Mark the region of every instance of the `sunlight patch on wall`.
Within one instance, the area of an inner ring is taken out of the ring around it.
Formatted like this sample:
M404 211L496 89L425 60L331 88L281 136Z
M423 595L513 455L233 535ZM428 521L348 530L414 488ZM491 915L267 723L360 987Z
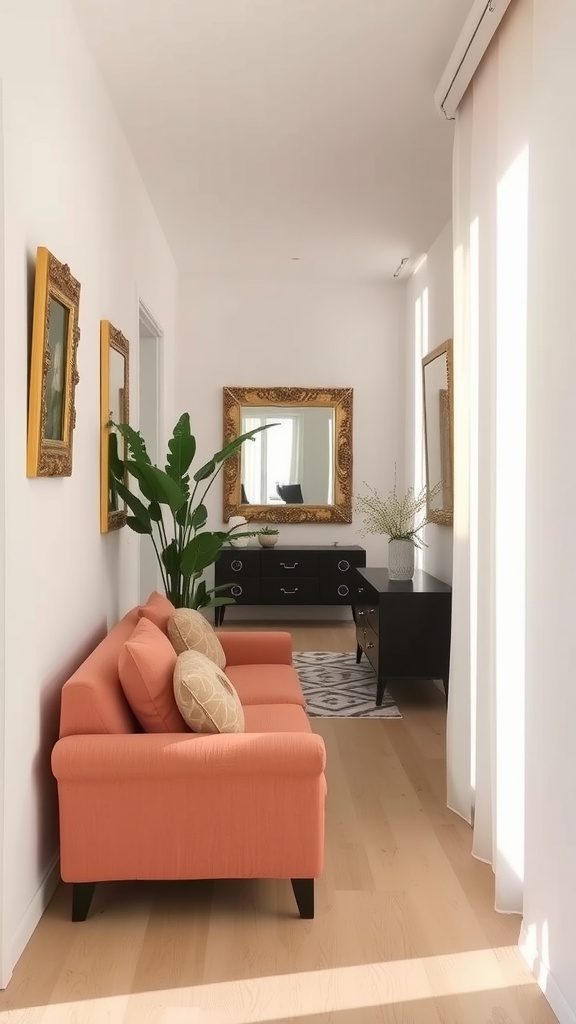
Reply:
M478 615L478 579L479 533L478 524L479 502L478 482L479 474L478 454L479 448L479 387L480 345L479 330L480 310L479 306L480 280L479 220L477 216L470 225L469 248L469 363L470 383L469 393L470 467L469 485L470 577L470 703L471 725L471 788L475 793L477 782L477 721L478 639L477 631Z
M498 773L497 827L498 843L503 859L502 870L508 877L502 881L508 889L512 883L521 891L524 869L525 653L526 489L526 399L528 268L529 151L527 145L519 154L499 182L497 193L497 238L496 453L495 592L496 622L507 625L496 630L495 647L496 693L497 697L496 718L506 742L497 742L496 757L507 769Z

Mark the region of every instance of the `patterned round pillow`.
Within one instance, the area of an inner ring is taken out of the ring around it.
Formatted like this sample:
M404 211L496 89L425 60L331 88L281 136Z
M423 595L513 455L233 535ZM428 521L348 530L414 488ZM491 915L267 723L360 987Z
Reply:
M174 673L174 694L177 706L184 720L193 731L204 733L244 732L244 712L236 690L223 671L210 659L197 651L185 651L177 657Z

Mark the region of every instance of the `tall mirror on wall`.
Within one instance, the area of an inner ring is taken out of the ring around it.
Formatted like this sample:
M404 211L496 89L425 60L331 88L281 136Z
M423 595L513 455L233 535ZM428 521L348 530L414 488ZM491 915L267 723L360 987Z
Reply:
M266 424L274 424L243 445L240 454L228 460L224 466L224 520L239 514L249 520L282 523L317 522L352 522L352 388L271 388L225 387L223 391L224 407L224 446L239 435Z
M428 491L434 493L429 497L427 510L430 521L438 524L451 525L453 521L453 389L452 339L448 339L423 358L423 395L426 471Z
M111 470L115 460L124 457L124 441L110 423L129 423L129 342L108 320L102 320L100 333L101 349L101 470L100 493L100 521L102 534L126 525L126 509L117 492Z

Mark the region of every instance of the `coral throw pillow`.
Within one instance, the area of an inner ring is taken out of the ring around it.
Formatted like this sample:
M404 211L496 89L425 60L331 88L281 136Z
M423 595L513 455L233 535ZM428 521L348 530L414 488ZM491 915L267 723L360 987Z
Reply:
M137 720L146 732L186 732L187 727L178 710L173 691L173 677L176 661L176 655L171 643L161 630L147 618L141 618L120 652L118 667L120 682L127 700Z
M146 605L140 606L138 610L138 617L147 619L151 621L166 634L168 620L175 611L175 606L163 595L155 591L149 597Z
M211 660L221 669L226 668L226 658L225 653L218 637L211 625L201 613L192 609L182 608L175 611L168 621L168 635L178 655L187 650L193 650L203 654Z
M174 673L174 691L176 702L182 716L193 731L203 733L235 733L244 731L244 713L237 692L223 671L206 656L196 651L186 651L178 656Z

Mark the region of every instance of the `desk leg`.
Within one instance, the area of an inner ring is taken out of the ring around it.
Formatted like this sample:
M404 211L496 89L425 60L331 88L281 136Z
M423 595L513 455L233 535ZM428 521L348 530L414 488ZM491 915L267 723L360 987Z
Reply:
M385 678L381 676L378 676L377 683L376 706L379 707L382 705L384 693L386 688Z
M361 644L357 644L356 659L356 664L360 664L361 658L363 651Z

